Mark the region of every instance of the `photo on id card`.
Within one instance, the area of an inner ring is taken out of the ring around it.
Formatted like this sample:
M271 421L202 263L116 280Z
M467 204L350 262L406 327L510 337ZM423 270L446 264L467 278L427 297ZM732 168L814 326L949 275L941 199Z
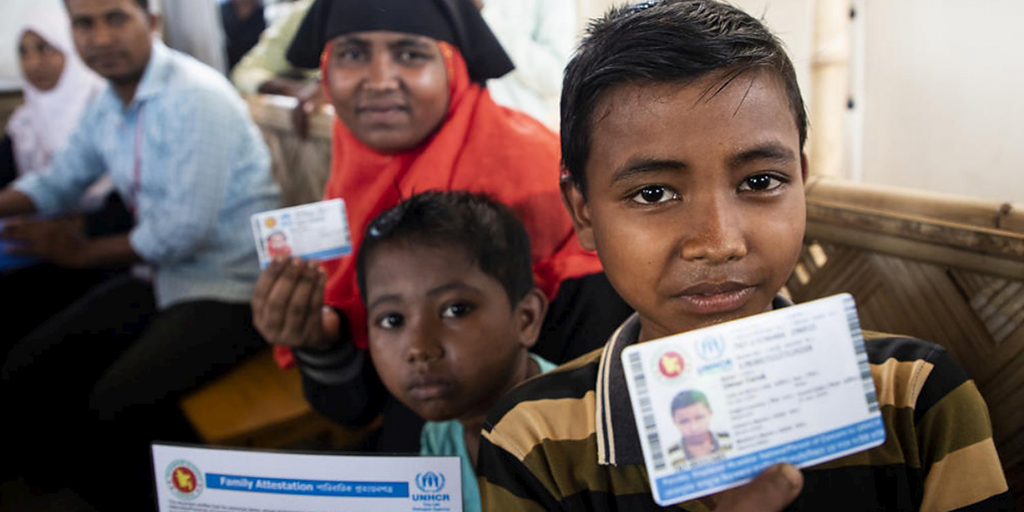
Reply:
M781 462L807 467L880 445L886 437L853 298L846 293L823 299L624 348L622 362L653 495L658 504L664 506L691 500L746 483L770 465Z
M351 254L353 250L344 202L341 198L268 211L255 214L251 218L260 266L264 269L275 257L300 257L305 260L313 259L321 261L337 258Z

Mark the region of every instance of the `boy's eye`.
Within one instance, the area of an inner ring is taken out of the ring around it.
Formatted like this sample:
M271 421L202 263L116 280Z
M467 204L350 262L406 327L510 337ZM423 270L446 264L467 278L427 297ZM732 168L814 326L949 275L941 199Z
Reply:
M384 315L377 320L377 325L383 329L396 329L400 327L404 324L404 317L400 314L394 313Z
M738 189L740 191L768 191L773 190L783 185L785 181L779 177L768 174L759 174L748 177L742 181Z
M467 315L475 309L471 304L465 303L456 303L447 306L442 310L441 315L442 318L459 318Z
M631 199L639 204L656 204L679 198L678 194L672 191L666 187L661 185L651 185L641 188Z

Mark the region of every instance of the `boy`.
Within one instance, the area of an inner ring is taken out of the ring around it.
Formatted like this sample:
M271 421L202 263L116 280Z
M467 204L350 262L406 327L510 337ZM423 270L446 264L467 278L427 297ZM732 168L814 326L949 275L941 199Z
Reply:
M483 196L465 192L428 192L411 197L371 221L356 261L358 285L367 307L370 355L375 369L389 392L427 422L421 433L421 455L458 455L462 460L464 511L480 511L479 494L473 475L482 424L491 407L503 394L528 378L551 369L555 365L527 351L536 342L547 306L546 295L534 285L529 238L523 225L510 209Z
M485 423L478 464L484 510L655 510L619 358L624 346L768 311L787 304L776 295L795 266L805 229L804 200L806 117L792 65L780 44L761 23L735 8L709 0L666 0L613 10L594 25L566 72L562 99L563 195L582 245L597 251L612 285L638 313L624 323L603 348L521 386L499 402ZM804 470L802 492L772 500L748 500L750 510L779 510L795 497L792 510L935 510L1012 508L992 439L985 406L973 383L941 348L912 339L866 333L869 356L887 430L883 446ZM724 509L749 487L680 505L685 510ZM767 470L753 485L774 473L793 471L791 466ZM799 474L787 487L800 489Z
M688 461L701 459L706 460L713 455L721 456L731 449L731 445L728 434L724 432L713 432L710 427L713 414L705 394L697 390L685 390L676 395L672 401L670 410L675 424L680 434L680 441L667 449L669 463L674 466L682 466Z

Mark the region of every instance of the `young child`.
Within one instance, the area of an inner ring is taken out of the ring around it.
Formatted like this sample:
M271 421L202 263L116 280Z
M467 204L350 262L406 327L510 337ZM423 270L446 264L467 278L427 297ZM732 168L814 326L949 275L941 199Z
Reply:
M562 104L563 194L581 244L597 251L611 284L637 313L620 326L605 347L523 385L498 402L485 423L478 467L484 510L659 510L652 498L619 356L626 346L787 306L778 293L797 262L805 230L806 116L792 65L780 44L761 23L736 8L710 0L662 0L614 10L593 25L565 74ZM888 438L882 446L801 471L785 465L769 469L751 484L783 474L792 493L779 501L747 500L749 510L779 510L795 497L790 510L1003 510L1013 508L991 436L987 410L974 384L942 348L910 338L864 333ZM684 510L733 509L733 498L751 489L740 487L717 497L680 504Z
M357 281L368 312L370 357L377 372L390 393L426 421L421 434L421 455L458 455L462 460L464 511L480 511L479 494L473 472L483 420L494 403L509 390L530 377L554 368L553 364L527 351L536 342L547 306L546 296L534 285L531 262L530 241L524 226L509 208L486 197L466 192L427 192L411 197L371 221L357 257Z

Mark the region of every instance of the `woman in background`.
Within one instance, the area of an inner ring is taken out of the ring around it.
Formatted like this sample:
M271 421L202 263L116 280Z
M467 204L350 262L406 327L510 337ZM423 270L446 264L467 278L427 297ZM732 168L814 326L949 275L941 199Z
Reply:
M45 171L54 154L65 146L87 105L107 87L107 82L87 68L74 49L67 15L61 7L49 9L34 9L27 14L17 33L19 62L23 77L24 104L14 112L0 141L0 188L24 174ZM5 268L29 263L4 254L4 241L0 241L0 307L5 314L4 340L13 342L77 298L95 283L109 275L110 270L63 269L47 264L37 264L31 268L10 272ZM132 218L107 179L103 178L95 183L82 198L80 208L82 214L66 218L32 221L64 224L89 235L103 235L125 231L132 226ZM44 290L44 294L34 293L31 303L26 301L29 291Z

